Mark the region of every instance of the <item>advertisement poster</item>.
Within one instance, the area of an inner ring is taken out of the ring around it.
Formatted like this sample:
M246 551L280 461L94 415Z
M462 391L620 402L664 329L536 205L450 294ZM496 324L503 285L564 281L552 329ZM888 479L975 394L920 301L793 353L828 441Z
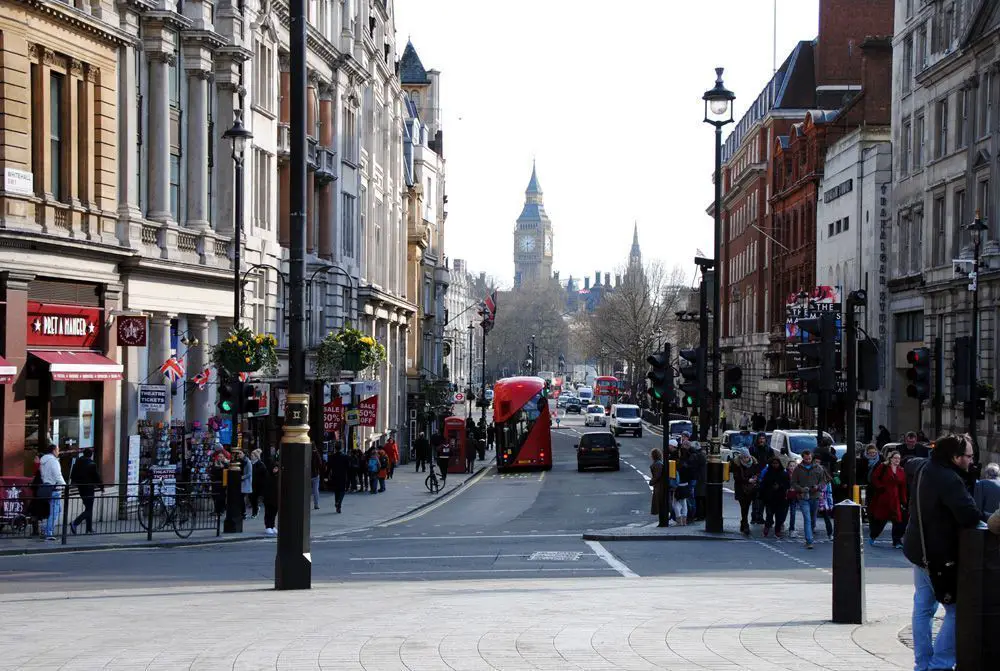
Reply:
M139 491L139 473L140 451L141 438L140 435L129 435L128 440L127 485L127 500L130 501L137 499Z
M94 412L95 403L94 399L81 399L79 402L79 430L78 445L80 449L90 448L94 448L95 421Z
M140 384L138 387L138 402L140 410L148 412L165 412L167 408L167 385L163 384Z
M166 506L170 506L174 504L174 498L176 495L176 467L172 465L154 465L150 467L151 473L151 477L156 484L155 492L162 496L163 501Z
M358 406L359 418L359 426L373 427L376 425L376 421L378 405L378 396L373 396L359 402Z
M340 430L344 420L344 407L339 397L338 397L324 405L323 420L324 418L324 433L331 434Z
M276 391L276 397L277 409L276 415L281 418L285 418L285 408L287 396L287 389L283 388L278 388Z
M233 435L232 421L231 417L220 418L220 427L216 434L221 444L226 445L232 445L232 433Z

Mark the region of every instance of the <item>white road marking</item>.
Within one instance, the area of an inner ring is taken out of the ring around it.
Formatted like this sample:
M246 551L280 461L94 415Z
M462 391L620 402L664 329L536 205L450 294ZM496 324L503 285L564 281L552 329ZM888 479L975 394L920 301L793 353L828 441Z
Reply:
M640 577L630 569L622 562L611 554L599 541L584 541L595 553L599 557L613 569L619 573L624 577L629 578L635 578Z
M403 523L410 522L431 512L450 502L470 489L488 474L495 470L491 466L486 468L472 478L466 481L456 489L441 497L434 503L411 514L388 522L376 525L378 527L383 528Z
M754 540L757 544L770 550L784 557L807 567L832 576L832 572L827 569L819 567L795 556L770 543L759 540Z
M487 573L558 572L569 572L580 571L597 572L613 570L609 568L599 567L595 568L585 567L563 568L537 568L485 569L448 569L434 570L388 571L352 572L351 575L408 575L431 574L454 574L458 573L479 574Z
M505 531L503 535L473 535L459 536L455 535L439 536L427 536L429 535L374 538L335 538L313 539L311 543L340 543L390 541L435 540L474 539L540 538L564 538L568 537L579 538L585 531L580 531L573 533L541 534L513 534Z
M574 555L575 559L581 556L597 556L593 553L568 552L554 551L541 551L530 554L496 554L450 555L418 556L390 556L368 557L355 557L349 558L349 561L380 561L457 559L480 558L532 558L536 561L547 560L552 560L548 555ZM538 558L534 559L535 555L545 555Z

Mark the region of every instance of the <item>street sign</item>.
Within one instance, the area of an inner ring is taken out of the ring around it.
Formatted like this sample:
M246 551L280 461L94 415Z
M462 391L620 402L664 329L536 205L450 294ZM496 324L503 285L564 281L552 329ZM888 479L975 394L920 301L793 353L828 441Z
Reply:
M149 412L165 412L167 404L167 385L161 384L140 384L138 388L138 402L140 409Z
M373 427L376 425L376 421L379 396L373 396L362 400L358 404L359 422L360 426Z
M464 392L456 392L454 395L454 403L458 404L460 403L464 403L466 399Z
M332 433L339 431L344 419L344 407L339 396L324 405L323 417L324 421L324 433Z
M349 426L357 426L360 424L359 409L349 409L346 414L346 424Z

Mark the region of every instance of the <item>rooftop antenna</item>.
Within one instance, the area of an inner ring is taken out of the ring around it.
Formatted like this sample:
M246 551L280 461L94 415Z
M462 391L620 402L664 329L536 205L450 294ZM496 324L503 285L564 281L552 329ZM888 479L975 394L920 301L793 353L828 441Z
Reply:
M773 48L772 53L772 59L773 75L776 74L777 54L777 0L773 0L773 25L772 38L773 36L772 44Z

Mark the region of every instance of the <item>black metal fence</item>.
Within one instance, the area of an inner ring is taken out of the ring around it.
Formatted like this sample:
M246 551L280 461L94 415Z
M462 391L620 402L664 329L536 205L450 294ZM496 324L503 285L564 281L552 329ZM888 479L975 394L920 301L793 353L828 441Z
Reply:
M168 533L183 539L189 537L196 531L214 531L217 537L221 532L221 516L224 512L224 496L216 495L202 483L174 483L170 481L156 480L129 484L115 483L100 485L82 492L75 485L59 488L57 497L48 500L39 497L36 489L30 486L0 485L0 540L7 538L22 538L59 539L63 545L79 536L144 534L150 542L155 534Z

